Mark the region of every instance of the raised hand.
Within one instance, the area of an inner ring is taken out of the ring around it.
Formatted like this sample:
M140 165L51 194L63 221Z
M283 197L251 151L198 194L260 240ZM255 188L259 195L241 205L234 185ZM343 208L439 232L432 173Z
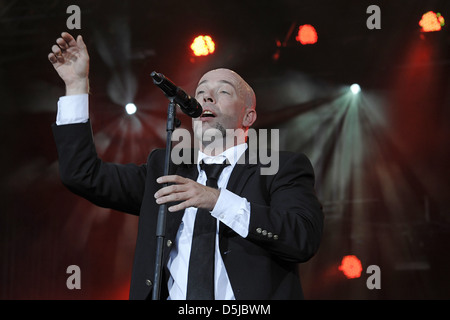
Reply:
M48 58L59 75L66 85L66 95L88 93L89 89L89 82L88 78L89 74L89 57L87 48L80 34L75 41L74 37L66 32L62 32L61 37L56 40L56 44L52 46L52 52L48 54Z

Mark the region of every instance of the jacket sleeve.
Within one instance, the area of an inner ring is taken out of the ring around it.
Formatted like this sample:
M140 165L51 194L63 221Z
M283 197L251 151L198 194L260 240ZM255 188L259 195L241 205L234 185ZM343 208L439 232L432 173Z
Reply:
M248 239L263 247L281 259L293 262L303 262L309 260L318 250L323 230L323 216L322 207L317 198L314 187L314 174L312 166L308 158L302 154L298 154L288 158L280 167L278 171L268 185L268 205L263 205L256 203L251 203L251 212Z
M140 208L144 192L146 171L146 164L140 166L133 164L116 164L104 162L98 157L94 143L90 121L86 123L59 125L53 124L52 129L57 148L61 181L69 190L99 206L138 215Z

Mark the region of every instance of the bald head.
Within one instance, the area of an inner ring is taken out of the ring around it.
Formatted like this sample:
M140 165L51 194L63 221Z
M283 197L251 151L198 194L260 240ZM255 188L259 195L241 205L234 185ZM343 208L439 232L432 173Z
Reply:
M212 70L204 74L200 80L198 86L212 78L221 78L221 81L226 81L232 84L235 88L240 97L243 101L246 108L255 109L256 105L256 97L254 91L248 83L238 74L232 70L224 68L220 68L218 69Z

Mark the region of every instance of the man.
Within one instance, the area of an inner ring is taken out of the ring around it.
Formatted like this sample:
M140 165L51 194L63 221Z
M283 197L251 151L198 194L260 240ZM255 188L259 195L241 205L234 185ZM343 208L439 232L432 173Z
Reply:
M81 35L76 40L69 33L61 33L48 58L66 85L66 96L60 98L56 123L53 128L59 158L61 179L70 190L100 206L139 215L139 223L130 293L130 299L147 299L152 296L156 243L156 227L159 204L168 203L166 234L167 240L163 256L164 274L161 299L303 299L297 264L309 260L318 250L323 228L323 214L315 194L313 168L305 155L279 152L279 170L273 175L261 175L262 166L256 154L246 144L247 129L256 121L255 98L252 88L238 75L229 69L218 69L207 73L200 79L195 96L203 108L200 127L193 123L195 136L200 139L197 163L172 164L171 175L163 176L165 150L153 150L143 166L106 163L98 158L93 141L88 112L89 68L89 56ZM201 216L214 221L214 234L210 241L211 261L199 253L197 225L207 224L199 221ZM216 180L217 184L213 187L209 186L209 172L204 163L228 163ZM213 273L211 280L205 280L209 266ZM215 128L214 139L208 134ZM212 289L202 289L203 282ZM201 276L195 279L195 271Z

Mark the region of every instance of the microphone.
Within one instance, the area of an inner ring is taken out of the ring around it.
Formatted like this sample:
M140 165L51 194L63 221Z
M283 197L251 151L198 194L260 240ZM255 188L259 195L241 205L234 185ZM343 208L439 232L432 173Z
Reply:
M182 111L189 116L193 118L197 118L202 114L203 110L200 104L196 99L191 97L173 83L166 77L162 74L153 71L151 74L153 81L164 93L169 99L173 99L174 102L179 105Z

